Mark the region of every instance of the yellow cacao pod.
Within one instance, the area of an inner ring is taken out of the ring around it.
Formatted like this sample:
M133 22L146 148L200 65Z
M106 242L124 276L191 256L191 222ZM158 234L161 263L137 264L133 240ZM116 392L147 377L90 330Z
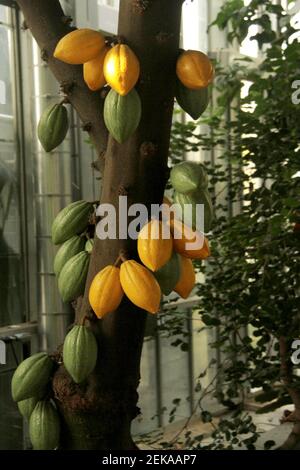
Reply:
M193 230L188 226L177 220L173 220L171 223L171 228L173 235L173 241L174 251L186 257L193 259L199 259L203 260L209 257L211 253L210 251L208 239L201 233ZM195 246L188 246L192 244Z
M104 60L106 55L110 48L106 45L101 51L99 55L94 59L83 64L83 72L84 80L90 90L95 91L99 90L105 86L106 82L103 71Z
M174 289L181 297L185 299L188 298L195 285L196 277L193 265L191 259L181 256L181 275L179 280L177 284Z
M153 271L157 271L169 261L172 255L173 247L173 242L169 227L165 224L158 220L152 220L144 226L140 232L138 238L138 244L137 244L139 256L144 265Z
M179 57L177 61L176 71L179 79L183 85L190 89L196 90L207 87L213 80L214 76L214 69L212 64L207 55L199 51L189 50L183 52Z
M153 274L146 268L134 260L130 260L123 262L120 268L120 279L122 287L126 295L132 303L150 313L154 314L158 312L161 298L161 290L159 285Z
M94 278L91 284L89 292L89 301L92 308L97 317L101 318L105 315L117 309L119 306L123 297L123 290L120 281L120 269L112 265L109 265L100 271Z
M68 64L82 64L96 58L100 53L105 44L105 39L100 32L90 29L77 29L64 36L57 44L54 53L54 57Z
M104 62L104 75L107 82L116 92L122 96L126 95L133 89L137 82L140 72L140 67L139 60L131 49L127 45L119 44L110 49L110 50L106 55Z

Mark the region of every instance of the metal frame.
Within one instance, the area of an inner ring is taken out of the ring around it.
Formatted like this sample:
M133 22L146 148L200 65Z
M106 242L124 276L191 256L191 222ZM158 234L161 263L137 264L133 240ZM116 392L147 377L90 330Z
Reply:
M17 3L13 0L0 0L0 4L5 6L13 8L17 8Z
M23 317L24 321L34 320L30 316L30 310L29 287L32 283L32 278L29 273L29 249L28 230L33 228L28 226L28 221L30 217L28 213L28 204L30 193L28 186L28 171L25 165L25 148L24 119L23 94L23 82L21 62L20 16L19 9L15 1L6 1L0 0L0 5L10 8L9 12L10 18L10 22L6 26L12 31L13 45L13 55L12 59L13 67L13 94L14 132L16 145L17 161L16 160L17 168L18 181L20 189L18 193L18 203L20 211L20 233L21 245L22 267L25 285L25 291L24 293L25 301Z

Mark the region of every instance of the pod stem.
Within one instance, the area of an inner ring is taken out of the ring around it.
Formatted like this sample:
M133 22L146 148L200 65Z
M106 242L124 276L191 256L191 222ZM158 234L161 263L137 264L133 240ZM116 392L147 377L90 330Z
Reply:
M70 100L69 100L68 96L63 96L62 100L59 102L59 105L68 104L70 104Z
M117 267L119 267L120 263L121 265L121 261L122 261L120 256L119 255L114 263L114 266Z
M86 321L90 320L88 319L90 318L86 315L83 315L85 316L81 319L80 324L80 326L85 326Z
M117 42L119 45L124 44L125 44L125 40L124 36L119 35L116 37L117 41Z
M121 251L120 249L119 255L115 263L113 264L116 266L122 262L126 262L128 259L126 251L122 249Z

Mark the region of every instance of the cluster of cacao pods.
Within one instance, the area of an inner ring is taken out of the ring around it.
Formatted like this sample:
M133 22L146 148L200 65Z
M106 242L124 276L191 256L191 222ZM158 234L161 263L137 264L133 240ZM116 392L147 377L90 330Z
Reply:
M185 299L189 296L195 284L195 273L191 259L206 259L210 254L208 241L203 234L194 231L177 220L167 222L154 219L145 225L139 233L137 247L141 264L135 260L122 258L120 267L118 266L119 258L115 265L106 266L94 278L89 289L89 302L94 312L98 318L102 318L119 307L124 295L135 305L148 312L154 314L159 310L162 294L169 295L173 290ZM188 249L188 243L198 242L197 249Z
M142 109L139 95L135 88L140 75L140 66L138 58L129 46L125 44L108 45L103 35L98 31L84 28L75 30L64 36L58 43L54 52L54 57L69 64L83 64L83 78L88 87L93 91L101 90L107 83L111 88L105 99L104 108L104 121L111 135L120 143L126 142L136 130L140 122ZM199 51L187 50L180 53L176 66L177 79L176 88L176 99L181 108L194 119L198 119L207 107L209 98L208 86L212 82L214 75L214 68L207 55Z
M214 217L212 201L208 189L208 179L205 167L200 163L189 161L185 161L174 166L171 171L170 176L170 181L174 191L174 202L181 206L185 218L185 222L195 230L198 228L196 224L202 222L204 232L206 233L210 231L212 221ZM203 219L199 220L201 214L200 214L198 209L201 205L203 208ZM188 207L192 208L190 212L184 210Z
M49 397L49 387L52 375L54 371L55 365L54 361L44 352L40 352L24 360L17 368L14 373L12 380L12 394L13 400L17 402L19 410L22 415L29 423L29 434L34 450L51 450L57 448L59 444L60 432L60 419L54 403Z
M70 204L58 213L52 225L52 240L54 244L61 245L55 256L54 263L54 271L58 281L58 286L60 294L64 302L69 302L75 299L84 293L85 284L87 276L90 256L93 245L93 238L87 239L86 235L90 220L94 212L94 204L83 200L79 200Z
M35 450L50 450L55 449L59 446L60 434L60 419L54 402L51 398L50 383L55 367L55 362L45 352L40 352L26 359L19 365L14 373L12 380L12 398L17 402L20 413L29 423L29 434L32 445ZM63 359L64 365L75 383L80 384L86 380L95 367L98 355L98 348L96 339L90 328L83 325L74 325L70 332L66 336L63 347Z
M181 52L178 58L176 66L177 79L176 86L176 99L181 108L195 120L199 118L207 108L209 100L209 92L208 87L213 80L214 76L214 69L212 64L207 55L199 51L188 50Z
M134 88L139 78L140 72L140 66L139 61L135 54L127 44L117 44L112 47L107 44L104 37L100 32L89 29L77 29L64 36L58 43L54 52L54 57L69 64L83 64L83 78L88 87L93 91L101 90L107 83L111 88L105 99L104 108L104 120L107 127L112 136L120 143L122 143L129 139L138 127L141 117L141 101L137 92Z

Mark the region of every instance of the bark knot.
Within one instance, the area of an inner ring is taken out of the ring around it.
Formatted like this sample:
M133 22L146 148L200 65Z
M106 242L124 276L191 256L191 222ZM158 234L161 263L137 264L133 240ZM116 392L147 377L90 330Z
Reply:
M141 145L140 149L140 153L142 157L147 158L153 157L157 152L157 147L158 146L151 142L143 142Z
M63 93L67 95L71 93L74 88L76 84L74 80L64 80L66 81L62 81L60 85L60 88Z
M120 185L118 189L118 195L125 196L127 196L129 193L130 188L122 185Z
M49 55L47 50L46 49L42 49L41 52L41 58L44 62L48 62L49 58Z
M133 0L132 2L133 8L136 12L140 13L144 13L149 7L151 4L153 0Z
M92 124L91 122L87 122L82 125L82 129L87 132L90 132L92 128Z
M70 25L73 21L73 18L71 16L65 15L61 17L61 19L62 23L66 25Z
M168 43L174 36L174 34L160 31L156 36L156 40L159 44L163 45Z
M26 31L28 29L29 29L27 22L24 20L22 23L21 30Z

